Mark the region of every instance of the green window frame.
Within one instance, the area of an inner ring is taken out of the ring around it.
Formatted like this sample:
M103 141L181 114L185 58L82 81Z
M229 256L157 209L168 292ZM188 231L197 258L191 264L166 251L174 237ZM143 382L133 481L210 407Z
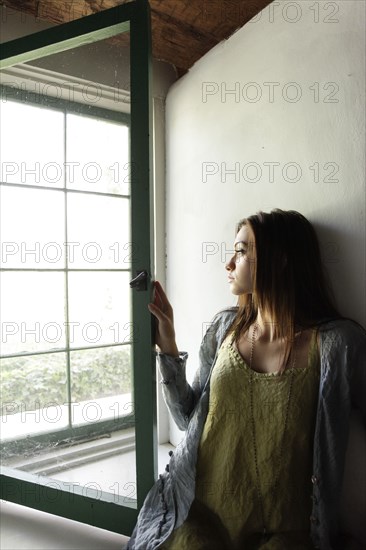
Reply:
M141 271L147 271L147 289L132 292L132 305L133 341L139 344L132 346L134 413L127 418L123 416L123 426L135 424L136 470L136 500L97 491L88 490L88 497L83 494L82 487L74 486L70 491L70 484L57 481L57 487L51 486L49 478L44 478L4 467L1 471L1 498L13 502L126 535L130 535L146 495L157 477L156 396L156 372L152 321L146 305L151 299L154 250L154 236L152 162L151 36L149 6L147 0L137 0L108 10L3 44L0 57L0 69L6 68L114 36L126 31L130 32L131 123L130 130L131 190L131 236L132 256L131 261L132 277ZM96 108L87 107L88 114L127 122L128 115ZM82 112L84 107L67 105L69 109ZM63 110L65 106L59 99L58 107ZM31 101L35 99L31 94L27 99Z

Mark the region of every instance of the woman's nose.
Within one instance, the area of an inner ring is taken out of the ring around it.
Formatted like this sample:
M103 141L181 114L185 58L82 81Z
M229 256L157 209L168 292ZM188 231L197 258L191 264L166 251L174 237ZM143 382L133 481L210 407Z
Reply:
M231 271L235 268L235 265L234 256L230 258L229 262L226 263L225 268L226 270Z

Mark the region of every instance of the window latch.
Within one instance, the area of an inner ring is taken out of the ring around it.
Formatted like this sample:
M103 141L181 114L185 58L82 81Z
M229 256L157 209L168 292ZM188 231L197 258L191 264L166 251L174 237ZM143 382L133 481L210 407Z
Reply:
M130 287L139 291L147 290L147 286L148 274L146 270L142 270L144 271L138 271L136 272L137 274L135 278L130 281Z

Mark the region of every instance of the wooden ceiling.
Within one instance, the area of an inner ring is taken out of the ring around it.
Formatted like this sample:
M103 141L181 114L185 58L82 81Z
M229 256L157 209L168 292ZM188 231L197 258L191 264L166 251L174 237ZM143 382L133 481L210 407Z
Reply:
M227 38L262 10L271 0L150 0L152 27L153 57L160 60L165 61L175 66L179 77L185 73L194 63L219 42ZM0 0L0 4L36 17L41 20L56 24L71 21L124 3L129 0Z

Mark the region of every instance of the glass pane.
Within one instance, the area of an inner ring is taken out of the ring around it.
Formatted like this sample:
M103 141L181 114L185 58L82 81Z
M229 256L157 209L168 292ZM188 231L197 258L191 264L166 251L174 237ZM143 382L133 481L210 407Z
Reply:
M1 178L2 182L55 187L60 188L64 187L64 116L62 112L37 106L25 105L7 98L1 102L1 122L0 133L2 173Z
M6 268L63 268L65 264L65 227L64 196L63 192L40 189L31 189L2 186L0 191L1 199L1 267Z
M98 498L102 498L102 491L113 495L115 501L125 503L130 499L136 499L136 474L134 440L134 428L129 428L107 434L103 436L91 438L87 441L79 443L77 447L78 459L71 456L70 449L66 449L62 452L58 451L57 462L51 453L46 456L52 466L46 468L40 464L36 470L38 474L51 476L55 480L61 480L71 487L76 486L83 486L83 495L94 497L96 490ZM75 446L73 452L75 453Z
M70 348L96 346L108 344L125 343L131 340L130 304L131 300L129 282L129 274L121 272L71 272L69 276L69 308L70 330Z
M65 352L23 357L1 359L1 381L0 385L2 402L1 411L1 442L11 440L44 432L51 432L64 427L68 425L67 369Z
M1 353L18 353L61 348L63 352L3 359L7 403L11 402L4 414L5 425L18 425L23 401L27 414L6 444L8 466L83 487L88 497L88 487L131 498L136 498L134 403L131 376L132 340L130 271L131 250L130 219L130 200L120 196L129 194L130 157L128 117L130 83L129 32L118 36L12 67L10 81L15 82L13 93L6 95L4 104L8 110L1 138L6 147L1 160L16 163L6 165L7 184L22 183L56 187L63 191L7 189L4 223L6 241L30 245L39 242L40 261L28 254L26 264L13 253L4 267L47 269L70 269L65 272L3 272L2 319L6 321L6 341ZM15 103L15 97L26 99L26 92L39 93L39 101L48 103L51 108ZM52 255L58 247L44 249L50 241L63 246L62 257L52 264ZM24 171L34 168L25 181L18 165L24 160ZM35 81L26 73L35 69ZM26 379L30 396L24 396ZM57 105L65 111L54 111ZM9 382L17 367L17 375Z
M67 173L67 186L71 189L77 189L108 193L129 194L130 182L129 139L129 128L109 121L77 115L69 114L67 118L67 145L66 154L70 169Z
M132 373L130 351L130 345L116 347L85 350L72 352L70 356L71 368L71 390L72 402L78 405L73 407L72 414L72 420L74 425L109 419L115 420L123 416L133 413L132 390Z
M1 355L6 355L26 352L30 353L62 348L66 345L65 337L64 288L64 274L56 272L2 272L1 277L0 293L1 299Z
M130 228L130 199L109 197L94 195L87 195L76 193L68 193L68 225L69 255L68 262L69 268L98 269L115 268L130 269L131 255Z

